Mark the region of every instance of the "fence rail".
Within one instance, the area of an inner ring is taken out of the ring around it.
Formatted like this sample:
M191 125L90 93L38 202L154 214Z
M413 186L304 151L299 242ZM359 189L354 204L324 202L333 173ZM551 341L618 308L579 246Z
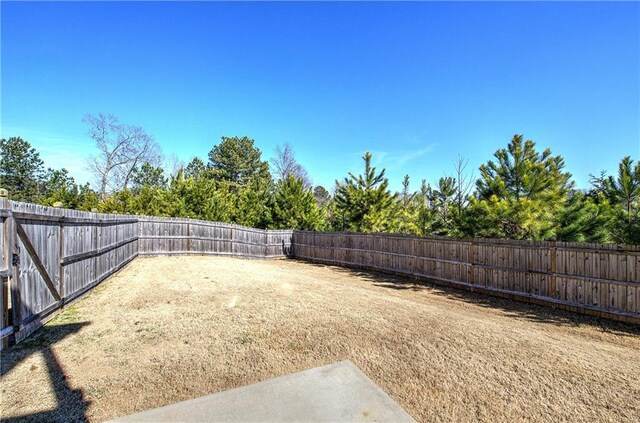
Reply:
M295 230L293 234L294 257L342 266L363 268L403 275L513 299L548 305L633 323L640 323L640 246L587 244L558 242L533 242L479 239L461 240L445 238L424 238L383 234L326 233Z
M43 324L54 312L92 288L140 255L195 254L230 255L248 257L281 257L290 254L291 231L271 231L221 223L184 219L91 213L10 201L0 197L0 218L2 222L0 276L2 283L0 297L2 308L0 319L0 347L6 345L8 336L14 335L15 342L19 342Z

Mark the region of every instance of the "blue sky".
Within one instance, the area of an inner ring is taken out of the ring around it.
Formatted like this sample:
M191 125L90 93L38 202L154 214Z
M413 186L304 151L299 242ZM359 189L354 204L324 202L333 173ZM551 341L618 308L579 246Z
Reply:
M275 146L289 141L316 184L330 187L349 172L361 170L363 152L372 150L377 166L385 167L393 189L400 189L403 174L410 174L415 190L423 178L432 182L453 171L453 163L460 154L476 169L518 132L563 156L579 187L587 187L589 173L612 172L625 154L640 160L640 3L616 3L459 3L243 3L191 2L23 3L1 2L1 137L22 136L39 150L48 167L67 167L80 183L91 179L85 168L85 157L95 152L81 119L85 113L112 113L126 123L140 125L158 141L166 155L173 154L186 161L195 156L205 157L221 136L248 135L269 159Z

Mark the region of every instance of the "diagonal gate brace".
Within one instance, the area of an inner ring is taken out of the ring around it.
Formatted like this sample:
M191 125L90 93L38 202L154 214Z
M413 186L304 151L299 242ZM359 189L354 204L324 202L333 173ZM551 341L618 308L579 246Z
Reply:
M35 265L50 292L57 301L62 301L59 293L56 289L52 279L38 256L36 251L33 246L20 222L17 218L14 218L18 235Z

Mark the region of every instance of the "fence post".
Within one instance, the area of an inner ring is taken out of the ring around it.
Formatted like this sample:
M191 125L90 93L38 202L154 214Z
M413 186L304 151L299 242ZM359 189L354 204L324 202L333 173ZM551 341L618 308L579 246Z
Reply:
M138 238L136 242L135 241L136 251L133 253L136 257L140 255L141 246L141 242L140 238L141 236L141 228L140 217L138 217L135 224L135 236Z
M64 255L64 215L60 218L59 231L59 287L58 291L61 298L60 304L61 309L64 305L65 294L64 289L64 267L63 263ZM62 204L58 205L56 203L55 207L61 207Z
M190 220L187 220L187 252L189 253L191 250L191 245L190 226Z
M551 262L550 263L550 269L552 274L550 280L551 278L550 285L551 285L550 294L549 292L551 298L558 299L557 290L557 246L551 247L550 258Z
M100 225L99 225L97 216L96 215L96 219L93 226L94 226L93 236L92 243L92 248L94 251L98 249L98 232L100 229ZM95 283L99 280L98 269L98 265L99 257L101 256L97 256L92 259L94 263L94 278L95 278L93 282Z
M235 254L235 250L234 235L234 229L235 228L231 227L231 238L230 236L231 242L231 255Z
M417 237L413 236L412 239L411 253L412 257L411 269L411 273L413 273L414 279L418 279L418 262L417 245L418 241Z
M18 237L16 231L16 223L11 210L11 206L7 198L3 198L5 205L4 207L10 212L5 221L7 224L6 248L8 252L9 266L11 270L11 275L9 278L9 286L11 298L11 307L12 323L14 335L19 331L22 322L21 309L20 280L20 249L18 243Z
M476 238L472 238L470 247L469 256L470 265L469 268L469 282L473 284L479 284L478 272L474 269L474 265L478 264L479 255L478 248L479 250L479 245Z
M2 241L2 267L0 270L4 272L1 278L2 283L0 295L0 302L2 307L0 317L0 329L4 329L8 325L9 319L9 287L10 273L12 266L12 250L9 238L10 238L10 226L9 216L3 216L2 232L0 234ZM4 213L8 213L9 206L7 197L8 193L5 189L0 189L0 209ZM8 345L8 337L3 337L0 343L0 350Z
M268 237L268 232L269 232L266 228L264 231L265 243L264 241L265 246L264 251L265 252L264 256L267 257L269 256L269 252Z

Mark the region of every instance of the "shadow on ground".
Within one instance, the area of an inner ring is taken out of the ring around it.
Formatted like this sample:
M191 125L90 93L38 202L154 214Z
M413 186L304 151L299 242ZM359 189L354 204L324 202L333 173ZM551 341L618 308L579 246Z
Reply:
M375 271L366 270L329 265L304 261L309 265L326 268L356 276L371 283L375 286L401 291L421 291L425 290L432 294L469 303L483 307L501 310L511 317L534 322L575 327L586 325L595 326L604 331L625 336L640 337L640 326L615 321L566 311L547 306L543 306L496 297L459 288L450 287L425 281L420 281L407 277L397 276Z
M1 375L3 376L33 354L40 353L43 357L46 364L50 382L56 397L56 409L26 415L2 418L2 422L86 422L86 411L90 401L84 399L83 389L74 389L70 387L63 369L51 347L58 342L89 324L89 322L74 323L46 326L40 329L29 338L21 343L2 351L1 356Z

